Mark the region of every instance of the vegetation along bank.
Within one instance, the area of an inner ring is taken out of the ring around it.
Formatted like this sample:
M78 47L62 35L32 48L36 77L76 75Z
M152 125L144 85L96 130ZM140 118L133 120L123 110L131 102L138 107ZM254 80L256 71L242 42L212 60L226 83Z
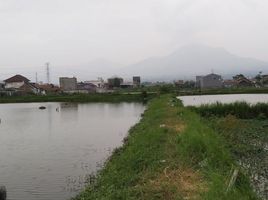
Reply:
M125 143L121 148L116 149L101 171L95 177L91 179L88 187L77 196L75 200L97 199L108 200L143 199L147 200L154 199L209 199L213 200L218 199L234 200L241 199L245 200L258 199L251 186L246 174L239 166L232 155L228 142L209 125L196 113L190 109L183 107L179 101L169 95L162 95L151 100L140 122L129 131L129 136L125 139Z
M51 95L41 96L36 95L16 96L8 96L0 97L0 103L19 103L40 102L81 102L79 103L88 102L108 102L112 103L127 102L141 102L146 101L150 99L154 96L155 96L155 93L139 92L141 93L124 93L126 94L121 93L101 94L73 94L69 95L67 94Z

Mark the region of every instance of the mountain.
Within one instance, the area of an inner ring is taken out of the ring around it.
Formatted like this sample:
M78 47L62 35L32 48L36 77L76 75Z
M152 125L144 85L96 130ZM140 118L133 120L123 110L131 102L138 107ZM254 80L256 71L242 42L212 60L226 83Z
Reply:
M189 46L185 46L166 56L160 57L153 57L142 61L132 65L126 67L121 70L125 72L121 74L125 76L128 75L139 75L143 77L143 79L151 80L155 79L160 80L169 80L187 77L187 78L191 77L192 78L198 75L210 74L212 70L215 73L221 74L226 77L228 77L234 74L242 73L248 76L251 75L256 75L260 71L268 71L268 62L266 62L251 58L246 58L237 56L230 53L223 48L215 48L202 45L191 45Z

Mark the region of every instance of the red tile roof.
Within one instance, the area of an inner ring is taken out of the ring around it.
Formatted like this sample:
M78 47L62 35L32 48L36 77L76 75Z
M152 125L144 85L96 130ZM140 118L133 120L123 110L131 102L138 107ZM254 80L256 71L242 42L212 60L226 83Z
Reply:
M39 84L38 86L39 88L49 92L56 92L60 91L60 88L59 87L52 84Z
M30 80L25 77L21 75L16 75L12 77L5 80L3 80L7 83L20 82L29 82Z

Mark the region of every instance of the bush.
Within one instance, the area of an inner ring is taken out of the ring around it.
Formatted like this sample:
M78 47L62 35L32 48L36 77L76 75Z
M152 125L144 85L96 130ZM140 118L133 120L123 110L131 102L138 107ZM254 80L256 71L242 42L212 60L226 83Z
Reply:
M254 105L244 102L234 102L236 103L225 104L219 103L202 105L199 107L189 107L193 110L200 114L201 116L206 117L214 117L212 116L220 117L224 117L228 115L232 115L238 118L245 119L250 119L255 118L264 119L268 118L268 104L263 103L259 103Z

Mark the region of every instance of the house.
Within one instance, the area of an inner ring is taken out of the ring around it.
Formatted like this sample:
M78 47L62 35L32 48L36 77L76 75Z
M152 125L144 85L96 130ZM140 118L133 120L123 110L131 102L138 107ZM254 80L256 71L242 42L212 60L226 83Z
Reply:
M126 89L127 88L133 88L134 86L135 85L131 82L124 82L120 84L120 88Z
M236 80L237 84L237 87L253 87L254 85L254 83L250 80L244 77L242 77Z
M70 78L68 77L61 77L59 78L60 86L61 90L65 92L75 92L77 88L77 79L74 77Z
M60 93L61 91L60 87L53 84L37 84L38 86L41 90L41 94L53 94Z
M30 80L25 77L21 75L16 75L14 76L9 78L5 80L4 79L5 86L5 90L10 91L10 95L11 93L13 94L15 93L23 95L24 94L40 94L40 88L33 83L30 83Z
M221 76L217 74L212 73L210 74L209 74L205 76L196 76L196 87L201 88L219 88L223 87L223 81Z
M224 87L228 88L235 87L251 87L255 86L256 82L255 84L254 81L251 80L240 74L241 75L238 75L234 76L232 80L225 80L223 81Z
M9 78L5 80L4 79L5 84L5 88L7 89L11 88L14 89L18 89L24 85L25 84L27 84L31 81L25 77L21 75L16 75L14 76Z
M268 75L262 75L261 78L261 83L264 87L268 87Z
M18 90L18 93L23 94L32 94L30 93L37 94L41 94L41 89L34 83L27 83L23 84Z
M115 76L108 79L108 87L110 88L114 88L115 87L119 88L120 86L123 82L123 78Z
M176 80L178 81L174 81L175 86L178 88L183 88L184 86L184 80Z
M234 75L233 80L237 82L236 83L237 87L251 87L255 86L254 82L245 77L243 74L239 74L235 76Z
M93 83L79 82L77 85L77 92L80 93L95 93L96 91L97 86L94 84Z
M5 86L5 85L4 81L0 81L0 96L2 96L6 95Z
M5 82L4 81L0 81L0 91L3 91L5 88Z
M103 79L100 77L96 80L85 81L84 83L88 83L93 84L98 88L104 88L105 84Z
M237 81L232 79L227 79L229 80L224 80L223 83L224 87L228 88L237 87Z
M135 87L139 87L141 84L141 80L140 76L133 76L133 84Z

